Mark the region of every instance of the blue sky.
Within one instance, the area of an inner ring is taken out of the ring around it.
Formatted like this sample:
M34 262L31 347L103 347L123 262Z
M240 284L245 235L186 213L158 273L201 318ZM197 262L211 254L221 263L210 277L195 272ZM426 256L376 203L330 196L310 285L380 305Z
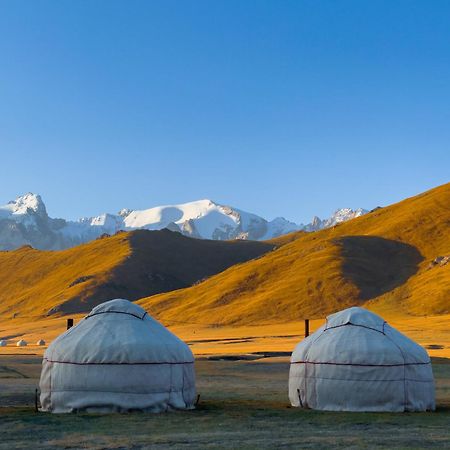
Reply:
M208 198L271 218L281 215L296 221L308 222L313 215L328 216L335 208L386 205L450 180L450 1L347 1L286 1L240 0L188 1L4 0L0 2L0 204L28 191L41 193L51 216L73 218L107 212Z

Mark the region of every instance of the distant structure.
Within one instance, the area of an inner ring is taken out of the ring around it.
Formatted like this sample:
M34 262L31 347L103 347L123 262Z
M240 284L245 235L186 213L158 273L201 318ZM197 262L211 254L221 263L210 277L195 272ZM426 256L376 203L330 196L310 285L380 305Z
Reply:
M46 343L45 340L41 339L37 341L36 345L39 346L45 346Z
M16 346L21 347L26 346L29 344L24 340L23 339L19 340L16 344Z
M6 340L0 340L0 347L6 347L8 345L8 341Z

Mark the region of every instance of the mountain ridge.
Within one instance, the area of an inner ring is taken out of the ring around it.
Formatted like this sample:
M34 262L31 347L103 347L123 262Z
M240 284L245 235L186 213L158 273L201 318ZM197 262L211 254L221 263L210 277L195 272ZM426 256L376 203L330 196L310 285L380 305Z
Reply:
M174 205L159 206L143 210L122 209L116 214L105 213L94 217L85 217L75 221L51 218L48 216L45 204L38 194L28 193L0 207L0 250L10 250L26 245L45 250L56 250L68 248L93 240L105 234L113 235L119 231L130 231L138 229L159 230L164 228L181 233L186 236L204 239L221 240L243 239L248 240L268 240L297 230L315 231L367 213L362 209L352 210L348 208L337 210L333 216L324 220L315 217L312 223L306 225L292 223L281 216L269 221L255 214L228 206L219 204L207 199Z
M119 297L136 300L145 296L189 286L229 267L259 256L274 249L276 244L252 241L220 241L193 239L168 230L134 230L99 239L68 249L56 251L44 251L25 246L15 250L0 252L0 315L15 315L32 317L59 314L85 312L103 301Z
M16 250L0 252L0 316L34 317L85 312L98 303L116 297L124 297L136 301L163 323L199 323L207 326L287 323L305 318L319 318L348 306L362 305L381 313L424 315L446 314L450 312L450 183L392 205L377 209L358 218L315 232L298 231L263 242L239 240L223 241L193 239L166 229L159 231L137 230L103 237L76 247L59 251L43 251L24 246Z
M166 323L181 316L187 322L215 325L236 325L280 323L310 318L322 318L329 314L350 306L363 305L379 313L423 315L447 314L450 310L450 182L395 204L375 210L353 220L313 233L300 233L285 237L284 245L258 259L228 269L195 286L139 300L140 304Z

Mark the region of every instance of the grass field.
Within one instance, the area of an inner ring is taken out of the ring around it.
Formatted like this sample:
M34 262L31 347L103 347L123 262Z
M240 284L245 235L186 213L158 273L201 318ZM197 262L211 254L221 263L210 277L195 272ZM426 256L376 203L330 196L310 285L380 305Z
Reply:
M253 361L222 361L200 360L196 362L198 392L201 396L198 408L194 411L157 414L95 415L91 414L55 415L34 412L34 390L38 383L41 358L33 355L2 355L0 361L0 449L39 448L46 449L64 448L68 449L83 448L103 449L148 448L158 445L158 448L286 448L384 448L397 449L450 448L450 360L436 357L432 362L437 385L437 412L430 413L330 413L290 408L287 396L288 358L270 358Z
M238 354L251 354L257 352L279 352L290 353L298 342L303 338L304 326L303 322L298 322L260 326L232 326L211 327L200 325L180 325L175 322L163 321L162 323L178 336L188 343L196 356ZM66 329L66 317L52 317L34 320L19 318L0 322L0 338L9 339L9 346L0 348L0 355L13 353L42 355L45 348L34 345L39 339L44 339L48 344ZM430 356L450 358L450 333L449 328L450 314L435 316L422 317L406 316L384 316L388 323L426 348ZM324 323L324 319L310 321L310 327L311 333ZM25 339L30 346L18 348L14 344L20 339ZM76 323L83 319L83 315L72 315Z

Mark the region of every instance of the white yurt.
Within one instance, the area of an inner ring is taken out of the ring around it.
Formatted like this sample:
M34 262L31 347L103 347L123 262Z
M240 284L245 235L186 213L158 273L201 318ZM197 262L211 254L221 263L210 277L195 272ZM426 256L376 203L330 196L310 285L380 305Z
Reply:
M0 341L0 347L4 347L7 346L8 343L7 340L3 340L5 339L1 340Z
M23 339L19 340L16 344L16 346L21 347L26 346L29 344L24 340Z
M38 346L45 346L46 343L45 340L41 339L37 341L36 344Z
M334 411L423 411L435 409L434 381L430 359L425 349L390 326L379 316L362 308L352 307L327 317L326 324L297 345L291 357L289 381L289 396L292 406Z
M194 364L194 358L189 346L152 318L139 306L123 299L116 299L101 304L94 308L88 316L54 340L45 351L40 382L42 411L58 413L83 411L94 412L125 412L138 410L149 412L160 412L175 409L193 409L196 396Z

